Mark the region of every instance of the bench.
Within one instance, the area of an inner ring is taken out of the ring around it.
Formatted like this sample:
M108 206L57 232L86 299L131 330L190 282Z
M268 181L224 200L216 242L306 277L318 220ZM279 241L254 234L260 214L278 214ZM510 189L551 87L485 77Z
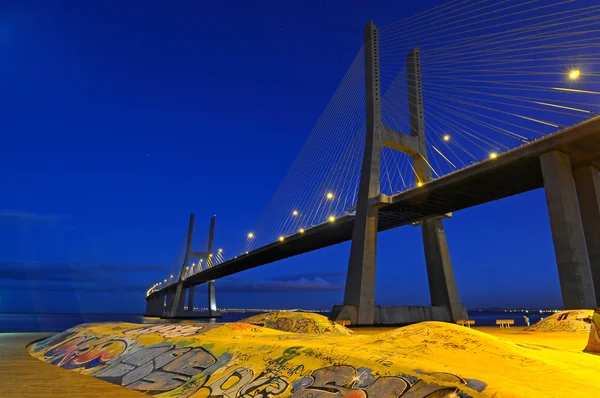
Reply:
M497 319L496 321L496 325L500 325L500 328L510 328L510 325L514 325L514 320L512 319Z
M463 319L459 319L456 321L458 325L470 327L475 324L475 320Z
M350 320L336 320L335 322L340 325L343 326L348 326L352 323L351 322Z

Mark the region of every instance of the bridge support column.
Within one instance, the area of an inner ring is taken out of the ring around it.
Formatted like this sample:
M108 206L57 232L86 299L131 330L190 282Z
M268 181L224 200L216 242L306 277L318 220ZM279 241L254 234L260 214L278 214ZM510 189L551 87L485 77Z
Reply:
M540 155L540 160L552 233L564 308L569 309L587 309L595 308L596 301L583 227L569 156L556 150Z
M188 311L192 311L194 310L195 292L195 286L192 286L188 288L188 304L187 302Z
M158 316L162 315L162 309L160 305L159 298L160 300L159 294L155 294L148 300L147 305L148 310L147 311L147 315L152 316Z
M215 315L217 314L216 293L215 289L214 280L210 280L212 281L208 281L208 311L210 316Z
M171 309L173 307L173 303L175 294L175 289L171 288L167 291L166 296L166 305L165 312L168 313Z
M171 307L168 308L169 314L168 316L172 318L175 317L178 311L183 311L184 305L184 298L183 282L185 278L186 267L188 266L191 250L192 239L194 224L194 214L191 212L189 221L187 239L187 243L185 255L183 263L179 274L174 297L174 301Z
M156 312L157 316L162 316L164 312L165 293L161 292L157 294L156 299L155 306L156 304Z
M156 316L157 312L156 301L157 296L155 295L146 299L146 305L145 316Z
M438 218L430 218L422 222L422 234L430 293L431 303L434 307L440 306L448 309L450 318L454 322L459 319L467 319L467 311L460 301L455 279L442 219ZM431 167L428 162L427 145L425 128L419 48L415 48L407 54L406 59L408 79L408 99L410 119L411 135L417 139L418 155L413 156L414 167L418 183L424 184L431 179Z
M381 143L379 137L380 132L383 128L381 117L378 41L378 32L374 23L370 20L365 26L364 31L366 86L366 135L356 213L348 268L343 306L336 306L332 312L331 319L348 319L354 325L370 325L375 323L375 289L376 255L378 220L378 205L369 205L369 199L379 196L380 163Z
M432 306L441 306L449 309L451 318L454 323L459 319L467 319L467 313L465 307L461 304L455 279L446 238L442 219L436 218L431 218L422 222L422 233L426 262L431 301Z
M597 303L596 307L600 307L600 179L599 170L592 166L585 166L574 170L573 174L575 182L580 212L582 221L588 256Z

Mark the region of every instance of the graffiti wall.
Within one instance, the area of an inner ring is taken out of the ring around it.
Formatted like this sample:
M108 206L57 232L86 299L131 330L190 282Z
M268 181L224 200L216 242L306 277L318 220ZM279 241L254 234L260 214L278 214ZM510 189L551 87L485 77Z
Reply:
M593 310L564 310L556 313L540 321L525 330L527 331L548 332L580 332L587 333L590 329L590 324L589 320L593 314Z
M349 397L356 398L381 397L476 397L487 386L480 381L467 379L451 372L424 371L413 367L410 363L395 362L393 351L377 347L375 336L341 336L337 331L313 333L315 325L328 320L315 318L315 324L303 321L294 324L306 333L284 332L246 323L176 325L172 324L146 326L122 324L83 325L29 346L30 353L41 360L135 390L162 397L190 397L255 398L280 397L313 398ZM271 320L277 324L278 319L290 319L285 316ZM303 319L321 316L311 314ZM364 350L371 343L374 349ZM357 337L358 341L348 341Z
M317 334L344 335L350 335L354 333L351 330L337 324L323 316L313 316L316 314L301 312L270 312L253 316L244 320L244 323L248 323L273 329L288 332L300 333Z

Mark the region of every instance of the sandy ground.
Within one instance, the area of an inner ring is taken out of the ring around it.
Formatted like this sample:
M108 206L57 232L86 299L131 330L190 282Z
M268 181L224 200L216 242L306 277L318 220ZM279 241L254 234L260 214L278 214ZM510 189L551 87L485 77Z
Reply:
M74 397L88 398L95 397L133 397L144 398L143 394L93 378L87 377L71 371L42 362L34 358L27 352L26 345L32 342L52 335L54 333L0 333L0 398L20 398L37 397L41 398Z
M571 350L577 352L581 352L586 346L588 339L588 333L548 332L537 332L525 331L526 327L499 328L498 326L480 326L471 328L508 341L544 346L547 348ZM397 329L389 327L361 327L350 329L361 335L373 335L387 332Z

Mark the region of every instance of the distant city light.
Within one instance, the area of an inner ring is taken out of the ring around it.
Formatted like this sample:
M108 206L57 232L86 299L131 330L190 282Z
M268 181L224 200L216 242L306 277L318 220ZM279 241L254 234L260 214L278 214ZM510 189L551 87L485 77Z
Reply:
M495 152L491 152L489 157L491 158L489 159L496 159L498 156L499 155Z
M249 233L248 234L248 238L253 238L254 236L255 235L251 232Z
M329 194L328 192L326 196L327 198L328 199L333 199L334 197L333 193L329 192Z
M580 76L580 71L576 69L575 70L571 70L569 73L569 78L572 80L577 80Z
M299 214L297 210L295 210L292 212L293 216L298 216L298 214Z
M284 236L280 236L279 239L279 241L283 242L285 239L285 237Z
M444 141L448 141L450 140L450 136L448 135L444 135L443 138Z
M330 216L328 219L329 222L333 222L335 221L335 217L334 216Z
M302 228L301 227L299 231L301 234L305 232L306 231Z

